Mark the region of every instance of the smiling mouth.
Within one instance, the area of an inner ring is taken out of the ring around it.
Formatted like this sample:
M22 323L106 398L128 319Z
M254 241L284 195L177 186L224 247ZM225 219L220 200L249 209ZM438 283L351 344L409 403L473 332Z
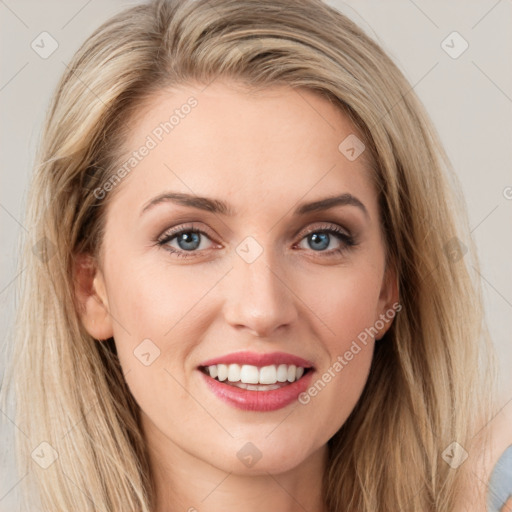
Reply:
M290 385L298 381L313 369L297 366L284 364L259 367L251 365L225 364L218 364L216 365L198 367L200 371L219 382L234 387L251 391L269 391L279 389Z

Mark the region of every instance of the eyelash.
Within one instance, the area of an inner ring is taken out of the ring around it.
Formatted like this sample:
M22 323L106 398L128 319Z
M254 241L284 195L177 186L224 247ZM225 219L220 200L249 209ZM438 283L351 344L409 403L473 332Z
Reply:
M331 234L338 238L342 244L339 248L328 251L312 251L326 254L329 257L337 256L357 245L355 239L336 226L328 224L315 228L304 233L301 238L301 241L309 235L315 233L322 233ZM203 252L198 250L190 251L178 250L167 245L171 241L184 233L195 233L203 235L210 239L208 233L193 226L185 226L166 232L155 241L158 246L160 246L177 257L182 258L188 258L195 257L194 253Z

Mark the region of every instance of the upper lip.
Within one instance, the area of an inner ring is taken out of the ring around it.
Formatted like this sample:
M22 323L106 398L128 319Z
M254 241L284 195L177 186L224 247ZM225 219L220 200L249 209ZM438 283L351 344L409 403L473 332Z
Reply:
M201 367L205 367L220 364L245 364L260 367L283 364L292 365L305 368L312 368L313 364L309 361L294 355L282 352L259 353L246 351L231 353L208 360L198 365Z

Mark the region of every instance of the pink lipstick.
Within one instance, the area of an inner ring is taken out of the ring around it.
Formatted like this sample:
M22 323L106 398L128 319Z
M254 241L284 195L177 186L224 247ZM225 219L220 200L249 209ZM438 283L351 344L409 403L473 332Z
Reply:
M296 401L299 395L307 389L310 384L314 370L312 363L306 359L290 354L282 352L264 353L266 354L245 351L226 355L205 361L198 367L209 390L222 400L234 407L244 410L257 411L272 411L280 409Z

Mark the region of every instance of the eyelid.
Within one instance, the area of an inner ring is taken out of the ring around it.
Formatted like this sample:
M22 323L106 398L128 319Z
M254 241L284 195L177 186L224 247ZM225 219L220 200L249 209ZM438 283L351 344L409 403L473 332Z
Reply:
M317 232L327 232L336 237L344 246L337 249L332 249L328 251L319 251L318 254L327 257L336 255L358 244L357 240L347 228L337 223L331 222L311 222L307 227L300 230L292 237L299 238L295 245L300 244L309 234ZM196 251L186 251L169 247L165 247L169 241L182 233L189 232L195 232L206 236L218 249L223 247L216 241L216 237L211 235L211 230L208 228L198 228L193 221L175 226L166 230L153 241L170 252L175 254L175 256L187 258L194 257L209 251L209 249L205 249Z
M296 238L297 236L302 235L301 239L308 234L315 231L319 231L325 229L340 229L349 237L353 236L350 230L345 227L338 224L339 223L317 221L309 224L306 228L302 228L295 232L292 238ZM170 236L187 230L195 230L199 232L203 232L214 242L216 237L215 237L209 228L200 228L196 226L197 222L187 222L167 229L158 236L155 240L155 243Z
M194 231L202 233L208 236L213 241L216 237L209 228L202 227L198 227L196 222L189 222L174 226L165 230L155 239L155 242L158 242L176 234L187 231Z
M350 230L343 226L337 223L329 222L320 222L322 221L310 224L307 228L298 231L298 233L294 236L298 236L300 235L304 236L312 232L327 230L333 229L343 231L348 238L353 236Z

